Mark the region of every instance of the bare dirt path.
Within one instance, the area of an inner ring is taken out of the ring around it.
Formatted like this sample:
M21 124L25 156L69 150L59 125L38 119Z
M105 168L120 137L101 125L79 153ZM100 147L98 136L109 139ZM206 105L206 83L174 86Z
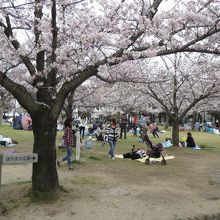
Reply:
M159 164L147 165L134 161L119 159L112 161L106 159L99 161L90 161L77 166L74 171L67 170L65 165L57 171L59 172L60 183L68 192L61 193L59 200L48 203L30 203L29 198L24 196L30 187L31 171L30 165L8 166L3 168L3 185L1 191L1 198L3 202L8 201L12 208L7 210L1 209L0 220L18 220L16 219L38 220L42 219L47 220L72 219L83 220L87 219L94 220L128 220L133 219L142 220L174 220L187 219L197 217L204 219L204 215L210 219L220 219L220 177L220 161L217 155L210 153L208 155L201 153L189 154L178 151L174 153L177 159L169 160L167 166L163 166Z

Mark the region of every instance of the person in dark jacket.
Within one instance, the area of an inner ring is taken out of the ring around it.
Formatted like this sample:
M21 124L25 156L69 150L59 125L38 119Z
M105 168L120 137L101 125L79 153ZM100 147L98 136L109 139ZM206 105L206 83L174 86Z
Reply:
M127 125L127 119L125 114L123 113L120 120L120 140L122 137L123 132L124 134L124 139L126 139Z
M191 133L189 131L187 134L186 144L187 142L187 147L191 147L192 148L196 147L196 145L193 138Z
M123 158L131 158L133 160L141 158L146 157L146 151L144 149L140 148L135 148L135 145L132 145L132 148L130 152L123 154Z

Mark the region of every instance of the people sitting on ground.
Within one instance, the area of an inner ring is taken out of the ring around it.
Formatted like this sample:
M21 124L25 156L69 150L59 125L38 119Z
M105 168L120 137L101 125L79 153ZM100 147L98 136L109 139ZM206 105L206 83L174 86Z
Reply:
M187 142L187 147L193 148L197 146L196 145L193 137L192 136L192 135L189 131L187 134L186 144Z
M18 144L18 142L14 140L11 139L11 138L3 136L4 135L0 135L0 146L11 147L16 146L14 145Z
M187 147L186 139L188 138L185 137L181 137L179 145L181 147Z
M164 148L168 148L173 146L171 138L166 138L164 143L163 141L162 144Z
M140 148L136 148L135 145L132 145L132 148L130 152L123 154L123 158L131 158L132 160L141 158L146 157L146 151L144 149Z

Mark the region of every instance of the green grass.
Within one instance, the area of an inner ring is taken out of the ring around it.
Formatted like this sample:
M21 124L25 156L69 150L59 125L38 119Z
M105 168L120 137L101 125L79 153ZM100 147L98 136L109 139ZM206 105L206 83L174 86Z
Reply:
M184 148L171 148L166 150L166 154L174 154L180 151L183 153L190 154L220 153L220 135L211 134L206 132L196 132L192 131L192 134L197 144L203 148L199 151L193 151L192 149ZM34 140L32 131L16 130L9 126L5 125L0 127L0 134L6 136L10 137L10 138L19 142L15 148L16 152L33 152L33 142ZM87 164L94 163L94 162L99 164L106 163L112 165L107 159L107 163L105 159L108 152L109 147L106 143L103 148L100 142L94 142L94 145L92 149L85 150L81 150L80 162L74 162L74 166L84 166ZM131 149L132 145L136 145L136 147L142 148L146 149L148 147L144 144L138 142L138 136L134 136L129 132L126 139L120 139L116 147L116 154L122 154L127 152ZM153 138L149 132L149 136L153 143L156 144L162 142L167 138L171 138L171 131L169 128L166 133L161 133L159 138ZM66 149L57 149L57 158L62 158L66 153ZM63 134L63 132L57 132L56 146L60 145ZM187 131L180 131L180 137L187 137ZM0 153L9 149L10 148L0 147Z
M142 163L138 163L128 160L116 160L114 161L106 159L109 147L106 143L103 148L100 142L95 141L92 149L81 150L80 158L80 162L74 162L73 165L77 170L81 171L85 170L89 173L95 170L100 170L100 172L110 172L114 169L115 175L122 176L124 171L131 176L135 176L137 179L142 178L143 172L146 172L146 167ZM17 207L28 206L31 202L42 204L52 204L58 200L58 198L63 198L72 191L71 187L62 188L62 184L59 189L54 192L43 193L31 191L31 180L24 181L20 180L13 183L1 186L5 190L4 199L0 201L0 214L5 215ZM201 150L197 151L187 148L174 148L166 149L164 153L165 155L167 154L177 156L182 156L187 158L197 154L207 158L210 155L220 155L220 135L216 135L203 132L191 132L197 144L203 147ZM11 127L6 125L4 126L0 126L0 135L8 136L10 138L19 142L15 148L16 152L33 152L33 142L34 140L32 131L15 130ZM99 187L105 187L105 182L100 182L99 178L92 176L83 176L79 171L72 180L67 179L69 184L81 188L86 186ZM138 136L134 136L129 132L126 139L120 139L116 147L116 154L122 154L128 152L132 146L147 148L145 144L138 142ZM57 148L60 144L64 132L58 132L56 141L57 151L57 157L60 158L66 154L66 150ZM173 160L173 166L162 166L163 168L168 174L173 172L173 167L174 165L176 169L183 167L183 160ZM167 130L167 133L160 134L160 138L153 138L150 133L149 136L153 143L156 144L163 141L167 138L171 138L171 130ZM148 170L149 174L156 173L161 171L161 166L159 163L158 166L153 166ZM211 186L218 184L218 183L211 179L207 183ZM0 146L0 153L8 149L8 147ZM187 132L181 131L180 134L180 138L184 136L186 137ZM67 165L63 164L59 169L67 170ZM65 185L65 178L62 178L61 183ZM16 191L16 199L12 196ZM8 196L7 192L13 192ZM121 170L117 170L119 166Z
M106 144L102 147L100 142L95 141L92 149L81 150L80 162L74 162L74 167L84 169L97 169L110 171L111 170L116 170L120 167L131 175L137 175L138 178L142 173L146 171L146 167L139 163L134 163L128 160L115 160L113 163L112 160L107 160L106 158L108 151L110 145ZM166 150L164 154L175 155L180 154L185 156L198 154L207 157L209 154L220 155L220 135L216 135L203 132L196 132L192 131L192 134L197 144L203 147L198 152L188 148L171 148ZM20 199L16 200L9 198L5 201L0 203L0 213L5 214L11 210L23 204L23 200L28 201L25 203L33 202L37 202L41 203L42 201L49 203L52 201L56 201L60 194L68 192L68 190L60 188L55 194L50 192L47 194L37 192L33 192L25 190L20 190ZM0 135L7 136L19 142L15 148L17 152L32 152L33 148L33 135L32 131L14 130L11 126L0 126ZM134 136L128 132L127 139L120 139L116 147L116 154L122 154L127 152L131 149L132 145L136 145L136 147L148 148L145 144L138 142L138 136ZM96 178L78 176L72 180L73 185L80 185L80 186L88 184L96 186L100 184ZM2 186L4 188L8 187L22 189L22 188L31 190L31 181L21 181L23 180ZM160 134L160 138L153 138L151 134L148 135L155 145L156 144L163 141L167 138L171 138L171 131L168 129L166 133ZM66 150L58 148L64 132L57 132L57 158L61 157L66 154ZM156 172L161 170L161 165L153 166L153 168L149 172ZM183 162L175 160L177 161L173 161L176 167L181 167ZM180 131L180 138L184 136L186 137L187 131ZM8 149L8 148L2 146L0 149L0 153ZM168 173L172 166L167 166L162 169L166 169ZM211 179L208 184L213 185L217 184ZM58 169L67 169L67 165L65 164ZM119 171L116 175L123 175ZM138 175L137 171L137 167L140 172Z
M20 130L16 130L12 127L8 125L0 125L0 135L7 137L9 137L13 140L18 141L18 143L16 146L16 152L32 152L33 150L33 146L34 138L33 133L32 131ZM59 145L62 138L63 133L61 132L57 132L57 146ZM4 147L0 147L0 152L1 152L7 148Z
M33 142L34 140L32 131L15 130L8 125L0 125L0 135L7 136L14 140L19 142L16 147L16 152L32 152L33 148ZM192 134L196 143L202 147L202 151L216 152L220 152L220 135L211 134L206 132L196 132L192 131ZM103 148L99 142L95 142L93 149L87 150L81 150L81 158L87 158L92 161L97 160L95 161L100 161L103 159L103 155L107 153L108 143ZM116 152L117 154L121 154L126 152L131 149L133 143L137 147L142 147L146 148L146 145L138 142L138 136L134 136L128 132L128 139L122 139L118 142ZM171 138L171 132L169 128L166 133L162 133L159 138L153 138L150 133L149 136L153 143L156 144L162 142L167 138ZM59 146L64 132L57 132L57 146ZM58 158L66 153L65 149L58 149L57 154L58 152ZM180 131L180 137L187 137L187 131ZM0 153L7 148L4 147L0 147ZM190 148L185 150L191 150Z

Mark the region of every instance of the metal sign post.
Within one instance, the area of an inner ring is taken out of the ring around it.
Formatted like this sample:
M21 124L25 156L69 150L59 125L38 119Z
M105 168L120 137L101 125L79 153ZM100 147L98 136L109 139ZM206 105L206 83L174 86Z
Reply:
M33 163L37 163L38 161L38 154L32 153L8 153L6 154L0 154L0 187L1 185L2 168L3 163L4 164L8 164L6 165L13 164L18 164Z
M30 163L34 163L38 162L38 154L28 153L11 153L9 154L3 154L3 164L19 164Z

